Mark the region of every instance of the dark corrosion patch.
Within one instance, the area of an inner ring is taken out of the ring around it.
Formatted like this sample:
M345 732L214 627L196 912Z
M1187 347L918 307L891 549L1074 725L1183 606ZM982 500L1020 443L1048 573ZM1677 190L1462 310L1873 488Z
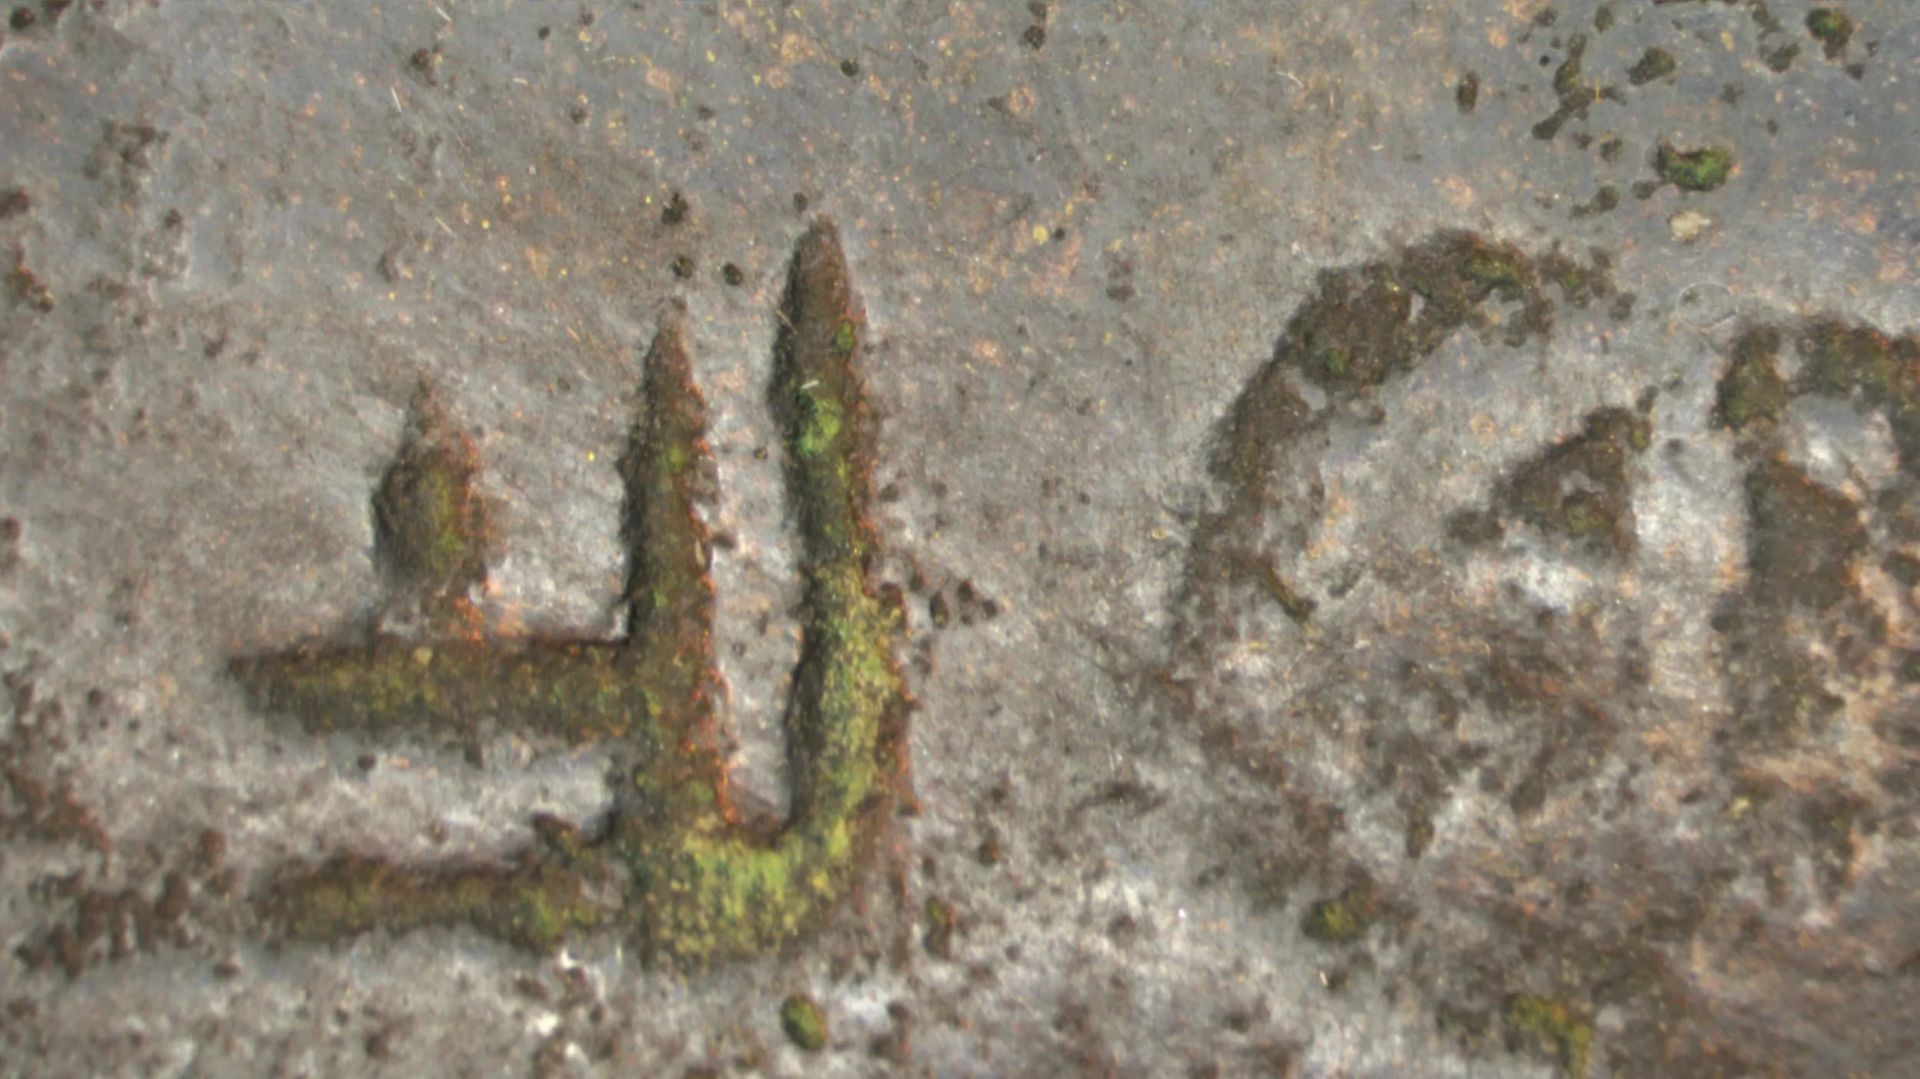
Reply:
M1471 1054L1515 1051L1572 1074L1695 1072L1819 1051L1805 1032L1745 1030L1745 999L1718 988L1730 977L1791 1001L1837 941L1876 935L1903 962L1916 923L1888 899L1911 888L1912 864L1895 841L1911 838L1920 668L1920 342L1837 316L1771 320L1736 332L1704 417L1672 417L1676 393L1644 386L1632 403L1599 405L1518 455L1453 439L1386 448L1424 423L1466 422L1443 398L1461 383L1425 378L1388 393L1454 339L1485 352L1547 339L1567 306L1608 307L1616 294L1603 255L1582 262L1452 231L1323 275L1212 434L1210 504L1196 516L1167 668L1152 672L1172 714L1192 723L1226 779L1208 879L1233 880L1254 912L1277 911L1326 958L1329 992L1409 955L1394 979L1423 995L1441 1029ZM1431 446L1447 491L1407 490L1424 474L1382 470L1380 456ZM1702 191L1724 181L1732 160L1680 149L1669 163ZM1718 515L1735 542L1722 547L1678 534ZM1486 371L1531 373L1509 363L1461 365L1469 387ZM1405 502L1361 505L1375 490Z

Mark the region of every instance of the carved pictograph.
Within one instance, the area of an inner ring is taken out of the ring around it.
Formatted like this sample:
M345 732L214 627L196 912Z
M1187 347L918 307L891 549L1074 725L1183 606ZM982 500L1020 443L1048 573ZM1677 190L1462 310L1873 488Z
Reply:
M297 718L308 730L471 738L487 720L574 743L606 740L616 747L613 806L605 820L586 827L544 816L534 823L541 840L511 864L404 864L357 854L284 872L259 900L263 916L294 938L331 938L373 929L461 923L529 948L550 946L572 927L605 926L629 932L645 957L693 963L757 950L792 936L843 893L905 782L903 726L908 698L893 653L904 619L896 599L877 591L871 575L878 542L869 519L873 428L856 366L865 328L836 232L823 220L798 241L784 298L770 402L784 433L788 493L798 519L805 586L802 652L786 713L793 806L785 822L750 819L733 803L717 742L708 534L695 508L713 484L702 401L677 331L663 328L646 358L643 407L621 467L627 490L628 632L619 640L484 637L466 595L484 579L488 513L473 489L475 452L428 397L416 402L413 430L374 496L379 555L394 592L388 623L412 623L412 633L379 628L368 639L239 658L231 669L261 709Z
M1356 265L1327 269L1213 433L1214 496L1193 531L1168 673L1150 684L1200 729L1213 761L1251 778L1256 795L1223 794L1220 871L1239 873L1253 904L1292 911L1302 943L1360 971L1382 954L1414 957L1394 975L1426 995L1442 1027L1465 1048L1526 1051L1571 1075L1709 1070L1728 1061L1721 1034L1759 992L1789 1001L1839 938L1907 932L1883 898L1910 890L1911 866L1888 853L1893 822L1913 819L1920 694L1920 335L1896 335L1843 314L1756 313L1733 322L1719 371L1699 359L1619 362L1597 317L1567 316L1599 299L1614 324L1632 316L1603 251L1587 261L1448 230ZM1512 443L1526 394L1565 391L1598 374L1608 392L1537 427L1531 450ZM1561 319L1577 328L1554 348L1504 357L1489 346L1548 342ZM1803 928L1821 920L1851 927L1815 940ZM1781 1042L1757 1047L1741 1066L1778 1058ZM1685 291L1671 305L1674 324L1689 326ZM1505 401L1460 409L1487 386Z

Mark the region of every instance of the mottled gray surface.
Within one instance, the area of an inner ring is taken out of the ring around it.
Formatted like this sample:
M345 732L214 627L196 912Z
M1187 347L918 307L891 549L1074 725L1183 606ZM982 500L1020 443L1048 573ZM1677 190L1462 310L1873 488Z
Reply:
M1914 836L1914 687L1890 671L1920 640L1912 589L1862 560L1856 587L1886 625L1868 657L1832 675L1840 719L1746 756L1713 740L1740 718L1715 611L1749 584L1742 458L1709 413L1736 329L1827 312L1901 334L1920 325L1920 12L1900 0L1855 0L1846 52L1825 58L1799 4L1688 2L977 3L246 3L79 0L0 29L0 199L0 270L0 517L0 661L11 687L0 808L0 1069L17 1074L824 1074L1550 1074L1555 1054L1512 1021L1515 994L1563 1003L1591 1029L1594 1074L1918 1074L1920 844ZM500 742L478 767L439 749L314 739L249 711L223 670L227 657L356 624L378 601L368 500L422 378L472 428L504 526L483 611L497 631L613 632L620 579L618 454L651 331L678 311L715 421L720 642L744 786L779 801L779 710L796 647L796 582L765 394L784 259L812 213L837 220L868 312L887 578L911 590L915 820L857 909L779 955L681 975L640 970L611 933L532 957L450 929L308 947L263 940L244 897L280 863L339 849L411 856L511 850L537 810L585 820L604 808L604 755ZM1208 470L1208 442L1320 275L1454 227L1539 254L1605 252L1631 314L1557 301L1552 337L1517 347L1465 330L1406 375L1348 401L1300 385L1324 424L1285 451L1261 550L1317 607L1310 620L1188 580L1190 542L1227 498ZM1491 547L1449 542L1444 524L1601 407L1647 402L1652 445L1632 464L1632 553L1597 553L1515 527ZM1888 416L1810 396L1782 424L1786 458L1864 513L1876 554L1920 551ZM188 911L120 956L100 940L73 971L25 958L94 893L158 897L180 870ZM1636 193L1660 142L1730 147L1738 168L1717 191ZM1620 87L1548 140L1535 137L1576 34L1586 35L1582 83ZM1378 922L1355 942L1312 940L1310 907L1360 881L1381 897ZM798 990L822 1001L832 1040L809 1057L780 1034L778 1002ZM950 950L923 946L931 897L958 911ZM1673 54L1674 74L1634 87L1626 72L1652 46ZM1407 797L1431 811L1431 845L1407 856ZM199 849L207 829L225 835L225 882ZM1536 687L1523 705L1485 686L1517 677ZM938 630L926 612L937 592L957 615ZM1577 213L1610 184L1617 209ZM1514 808L1531 772L1542 801ZM663 224L672 191L692 213Z

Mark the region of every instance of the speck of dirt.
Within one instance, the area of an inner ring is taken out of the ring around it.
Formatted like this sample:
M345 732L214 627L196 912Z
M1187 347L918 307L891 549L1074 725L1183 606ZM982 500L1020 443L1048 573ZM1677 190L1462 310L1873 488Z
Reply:
M1629 79L1632 85L1640 86L1667 76L1677 69L1677 62L1672 54L1666 50L1656 47L1647 49L1640 58L1629 70Z
M724 283L735 288L742 285L746 276L739 266L732 262L728 262L723 265L721 275Z
M953 957L953 943L958 924L957 913L951 903L940 897L934 896L927 899L923 908L928 925L923 940L927 952L937 958L949 960Z
M407 64L417 78L429 85L438 85L438 70L443 58L441 51L438 47L422 47L413 51Z
M671 195L661 214L661 221L663 225L670 227L679 225L686 221L690 214L690 205L680 191L674 191Z
M23 32L31 28L37 21L37 14L28 7L23 6L14 8L9 19L9 25L15 32Z
M691 255L681 254L674 257L670 265L671 270L675 277L682 280L692 279L697 268L696 261Z
M1047 32L1044 26L1036 24L1028 27L1022 36L1023 43L1037 51L1044 47L1047 37Z
M1459 111L1464 114L1473 112L1477 106L1480 88L1480 80L1478 74L1470 71L1461 78L1455 89L1455 101Z
M17 265L12 273L12 290L17 300L28 307L43 313L51 312L54 308L55 302L51 291L39 278L36 274L24 265Z
M839 68L842 74L848 78L855 78L859 76L861 70L858 61L853 59L845 59L840 62Z
M0 219L16 216L24 213L31 208L31 199L27 192L21 189L12 189L0 194Z
M1612 185L1603 185L1588 203L1574 208L1573 213L1574 218L1582 218L1610 212L1619 206L1620 196L1618 189Z
M1788 43L1778 48L1765 53L1763 58L1767 67L1775 73L1784 73L1791 69L1800 52L1800 46L1796 43Z

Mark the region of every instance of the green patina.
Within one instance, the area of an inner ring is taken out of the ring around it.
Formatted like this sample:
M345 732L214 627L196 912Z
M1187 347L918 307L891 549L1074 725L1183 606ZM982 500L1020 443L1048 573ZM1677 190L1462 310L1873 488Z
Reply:
M1828 7L1818 7L1810 11L1806 19L1806 26L1810 34L1822 43L1824 54L1831 61L1844 51L1851 39L1854 29L1852 20L1839 9Z
M1519 467L1499 488L1497 503L1505 513L1544 533L1557 535L1597 551L1625 555L1634 549L1635 537L1631 500L1632 461L1650 444L1651 429L1646 417L1625 408L1602 408L1586 416L1581 434L1557 443Z
M516 867L473 866L439 869L404 868L381 860L348 856L331 861L313 873L293 877L270 890L264 901L264 910L297 937L331 936L380 928L399 931L437 924L472 923L491 936L533 949L552 948L570 928L598 924L605 913L587 898L580 878L556 862L535 857Z
M938 896L931 896L924 902L923 911L927 924L923 940L926 950L937 958L951 959L953 955L953 942L958 926L958 915L951 903Z
M1596 299L1604 299L1615 295L1610 277L1611 259L1604 251L1597 248L1590 250L1590 262L1587 266L1555 250L1537 259L1539 276L1552 283L1561 291L1563 298L1577 308L1585 308ZM1608 188L1603 188L1595 201L1605 205ZM1617 204L1617 192L1613 192L1613 202Z
M795 994L788 997L782 1004L780 1011L781 1026L789 1039L797 1048L810 1053L822 1050L827 1042L827 1024L823 1011L814 1000L804 994Z
M1536 1049L1552 1056L1567 1075L1579 1077L1588 1074L1592 1050L1593 1032L1591 1025L1577 1015L1572 1007L1562 1001L1519 993L1508 1000L1505 1017L1507 1025L1522 1042L1531 1041Z
M795 252L778 342L772 403L786 432L788 489L800 519L805 596L802 654L787 715L793 810L785 823L747 820L729 797L714 708L720 686L712 655L708 536L697 510L714 483L702 403L677 333L663 330L647 359L643 409L621 467L627 485L628 633L621 640L486 639L474 621L434 620L424 636L377 633L365 643L304 648L235 660L233 672L263 708L298 718L306 728L471 741L492 720L570 744L610 738L629 765L609 817L588 836L561 821L536 821L544 842L511 865L402 864L357 856L289 870L260 899L261 912L292 937L327 939L371 930L460 924L522 946L548 948L572 927L613 926L630 933L645 957L693 964L765 949L813 923L846 890L906 777L901 733L907 696L893 656L903 617L870 580L878 543L866 513L871 484L871 430L856 364L859 312L835 232L823 222L808 232ZM485 509L474 495L471 448L426 412L375 498L383 551L399 579L433 607L458 604L484 576Z
M1702 192L1714 190L1724 185L1730 177L1734 163L1732 151L1718 147L1708 147L1683 151L1663 141L1657 149L1656 169L1664 180L1685 191Z
M1260 518L1285 448L1324 422L1329 410L1314 411L1296 386L1300 380L1314 385L1336 403L1364 400L1378 387L1412 370L1458 332L1469 329L1513 347L1551 335L1555 315L1548 289L1557 288L1565 301L1582 308L1596 298L1631 299L1613 290L1608 257L1596 250L1587 266L1555 251L1536 257L1511 244L1493 241L1466 230L1440 231L1387 257L1320 273L1315 293L1291 317L1273 355L1237 399L1216 434L1210 461L1211 473L1229 492L1227 504L1199 533L1187 570L1190 585L1226 581L1248 585L1277 602L1290 619L1303 623L1314 611L1314 600L1298 592L1269 560L1256 554L1243 526ZM1625 304L1615 303L1615 318L1626 316ZM1194 596L1214 594L1213 587L1201 587Z
M1875 547L1860 502L1809 477L1787 454L1783 422L1796 398L1812 396L1849 401L1886 419L1904 473L1920 474L1920 336L1892 337L1872 327L1819 315L1781 325L1750 325L1737 334L1717 390L1714 423L1739 435L1736 450L1746 470L1743 483L1748 518L1747 543L1748 583L1714 622L1726 637L1736 718L1724 734L1731 748L1777 746L1820 729L1843 703L1827 686L1829 664L1804 643L1809 632L1850 632L1862 626L1878 636L1879 615L1857 598L1860 568ZM1781 354L1791 347L1799 363L1791 379L1781 372Z
M1782 340L1779 330L1769 327L1756 327L1742 332L1734 343L1728 369L1718 385L1713 417L1715 425L1739 431L1753 425L1777 423L1789 400L1792 391L1778 372L1777 359Z
M1795 340L1805 366L1797 383L1799 391L1844 397L1857 396L1884 415L1891 428L1905 468L1920 471L1920 336L1891 337L1874 328L1827 317L1804 322Z
M1761 428L1778 421L1793 398L1809 395L1855 400L1885 416L1906 471L1920 470L1920 336L1892 337L1872 327L1822 315L1787 326L1759 325L1744 328L1735 340L1728 368L1720 381L1714 416L1716 424L1737 431ZM1801 362L1797 376L1791 382L1779 373L1779 353L1791 342Z
M1613 294L1607 260L1597 252L1590 267L1553 252L1536 260L1514 245L1490 241L1468 231L1444 231L1403 249L1397 256L1321 273L1316 292L1290 320L1274 356L1236 402L1223 427L1211 465L1217 477L1242 490L1260 486L1273 446L1289 441L1311 422L1310 410L1287 380L1301 376L1335 398L1352 398L1408 371L1462 328L1497 334L1510 347L1550 334L1554 310L1542 283L1554 284L1576 307Z
M815 395L809 387L797 391L796 406L801 416L799 433L794 443L795 451L802 457L813 458L827 452L841 428L842 414L838 403L830 398Z
M1640 86L1667 76L1677 70L1678 64L1672 53L1660 48L1654 47L1646 50L1641 57L1629 70L1629 79L1632 85Z
M1338 896L1318 901L1311 905L1301 923L1301 930L1308 938L1325 943L1350 944L1360 940L1371 928L1379 915L1379 900L1371 885L1357 885L1344 891Z
M1448 232L1406 249L1400 258L1323 274L1318 294L1291 321L1282 348L1312 382L1333 393L1349 393L1375 386L1408 369L1463 326L1486 327L1491 322L1485 305L1494 300L1522 305L1517 317L1506 326L1509 340L1544 333L1551 323L1551 308L1538 289L1533 261L1516 247L1486 241L1468 232Z
M1567 58L1554 70L1552 86L1558 105L1552 114L1536 123L1531 129L1534 136L1544 141L1553 140L1569 120L1585 120L1593 103L1602 100L1620 101L1624 98L1616 86L1594 85L1584 81L1583 59L1589 41L1585 34L1575 34L1567 43Z

